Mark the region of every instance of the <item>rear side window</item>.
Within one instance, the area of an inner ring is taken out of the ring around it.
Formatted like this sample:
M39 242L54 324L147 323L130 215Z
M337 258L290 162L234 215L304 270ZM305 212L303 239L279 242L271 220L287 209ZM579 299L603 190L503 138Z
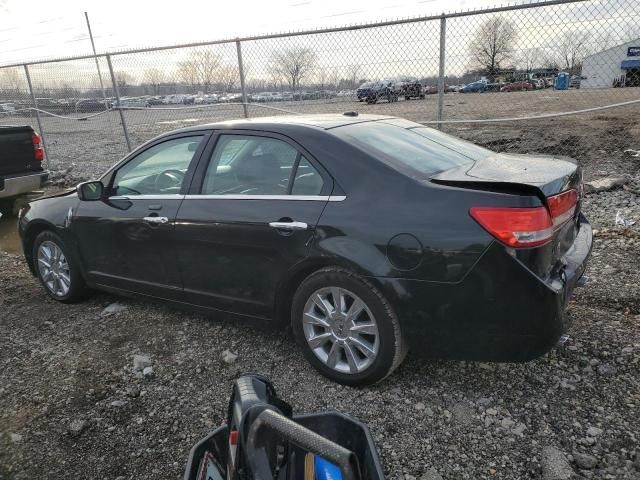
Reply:
M472 159L472 160L476 160L487 157L494 154L494 152L490 150L448 134L432 128L422 127L418 127L412 129L412 130L428 139L440 144L454 151Z
M321 175L318 172L303 155L300 159L296 173L291 193L293 195L318 195L322 192L323 182Z
M419 128L409 129L388 123L380 122L366 122L347 125L334 130L335 134L376 158L408 174L421 177L438 172L465 165L471 165L475 159L456 149L453 142L437 141L425 135Z
M297 149L282 140L266 137L247 135L221 135L213 152L203 183L202 194L215 195L258 195L262 196L301 195L319 195L323 187L323 179L319 173L306 158L299 153Z

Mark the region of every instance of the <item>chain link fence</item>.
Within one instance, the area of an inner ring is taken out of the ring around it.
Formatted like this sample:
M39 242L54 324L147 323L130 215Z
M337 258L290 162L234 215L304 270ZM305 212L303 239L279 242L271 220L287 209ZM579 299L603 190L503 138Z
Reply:
M97 176L132 148L161 133L185 126L244 117L291 114L357 112L399 116L446 130L497 150L530 153L536 152L594 159L603 171L614 170L634 136L633 120L640 112L640 0L557 0L363 25L106 54L0 67L0 124L34 124L43 134L50 168L62 184Z

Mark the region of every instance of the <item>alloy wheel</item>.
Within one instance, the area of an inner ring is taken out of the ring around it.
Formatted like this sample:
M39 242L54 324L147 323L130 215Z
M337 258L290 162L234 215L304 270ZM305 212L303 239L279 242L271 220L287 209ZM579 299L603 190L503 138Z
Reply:
M330 368L340 373L355 374L365 370L376 360L380 347L378 326L375 318L363 300L351 291L338 287L325 287L316 291L310 296L305 305L303 315L303 331L307 343L318 359Z
M38 247L37 260L38 269L43 283L50 292L57 297L63 297L68 294L71 286L71 278L69 265L65 256L60 247L54 242L47 240Z

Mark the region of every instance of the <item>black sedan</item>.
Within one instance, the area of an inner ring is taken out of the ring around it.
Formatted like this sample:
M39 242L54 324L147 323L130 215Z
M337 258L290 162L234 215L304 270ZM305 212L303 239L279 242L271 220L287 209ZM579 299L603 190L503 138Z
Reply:
M96 181L80 184L75 191L35 201L21 211L19 225L27 263L51 297L62 302L78 301L91 289L132 293L245 317L271 320L290 325L308 360L322 373L339 382L354 385L380 381L401 363L408 349L427 357L491 361L526 361L547 352L566 331L566 302L583 273L592 247L592 229L580 211L582 192L581 169L573 162L552 157L498 154L435 130L398 118L349 113L342 115L296 116L233 121L187 128L162 135L136 149Z

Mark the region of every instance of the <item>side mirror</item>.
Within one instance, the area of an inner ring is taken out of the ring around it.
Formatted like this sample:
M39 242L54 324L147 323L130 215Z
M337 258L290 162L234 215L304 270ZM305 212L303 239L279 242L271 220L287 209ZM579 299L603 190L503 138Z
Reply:
M100 181L89 181L81 183L76 187L78 198L82 201L97 201L102 199L104 191L104 184Z

